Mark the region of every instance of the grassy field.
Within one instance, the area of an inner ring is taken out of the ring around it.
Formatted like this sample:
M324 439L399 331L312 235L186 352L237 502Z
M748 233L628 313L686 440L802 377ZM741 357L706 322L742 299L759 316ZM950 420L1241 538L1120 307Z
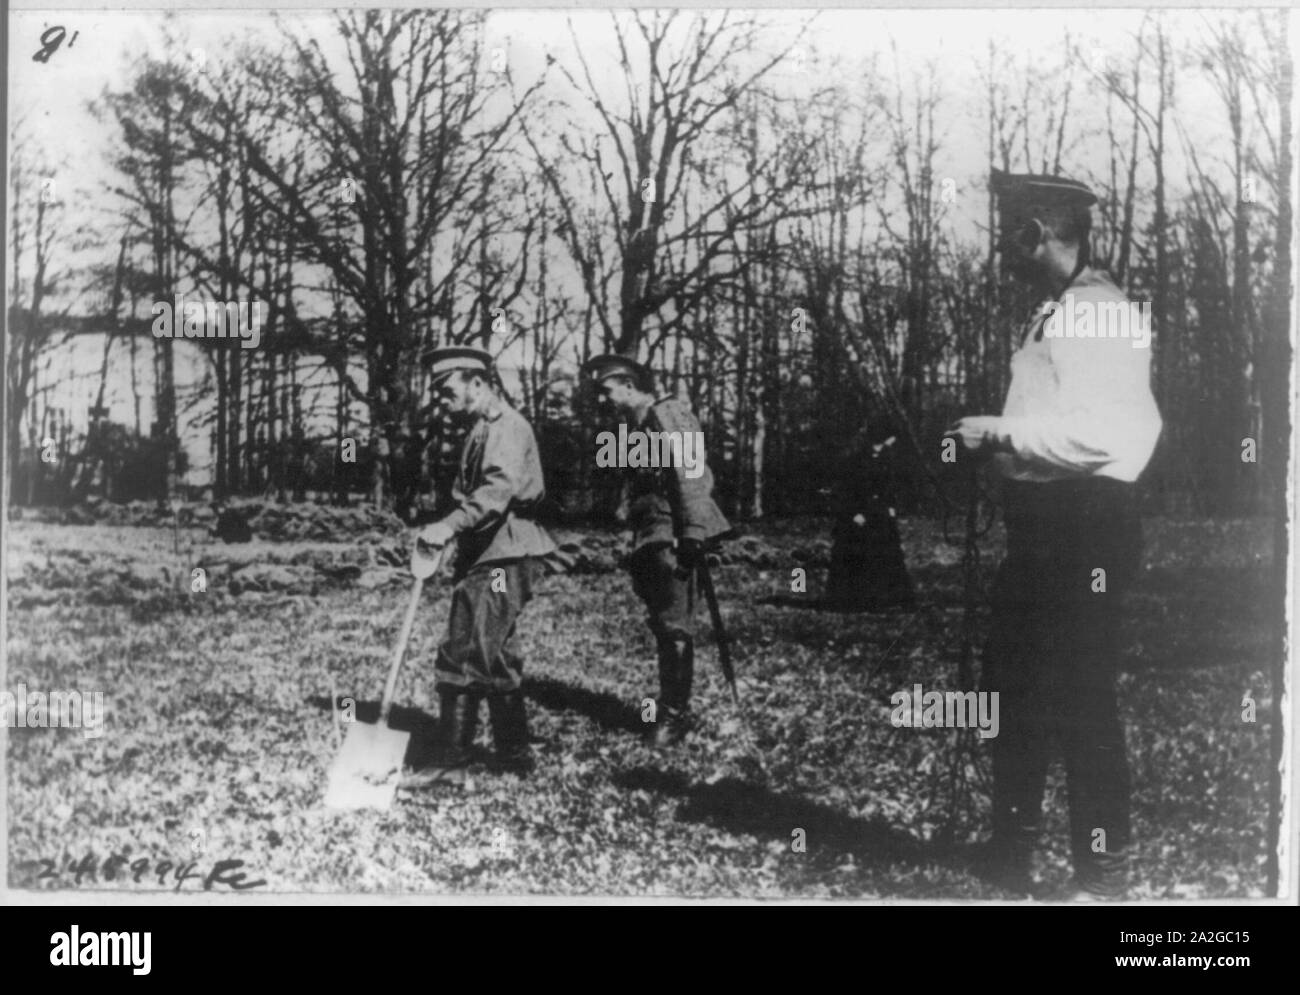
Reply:
M8 688L101 690L107 701L107 725L99 739L72 729L8 729L8 883L19 888L282 892L364 892L822 898L993 899L1004 895L969 872L967 845L988 832L984 759L970 771L971 804L948 804L953 732L892 727L889 696L914 684L955 689L961 614L959 555L931 521L904 522L906 552L924 607L914 615L840 615L759 605L762 596L789 592L790 570L808 561L825 523L786 523L759 530L776 557L770 566L726 565L715 576L733 638L750 733L729 701L708 636L697 653L698 735L673 754L653 754L641 743L640 701L655 692L653 646L625 576L615 572L549 577L522 620L530 717L540 765L529 780L477 771L466 793L411 796L384 813L329 813L320 808L325 774L336 747L329 695L356 695L361 719L371 718L406 591L399 575L364 590L341 574L304 590L231 592L216 569L206 593L183 592L171 533L163 529L13 523L9 538ZM1130 656L1119 686L1134 778L1135 896L1143 899L1260 896L1267 797L1268 709L1263 608L1267 523L1150 520L1144 580L1131 604ZM395 724L414 731L413 750L426 750L436 708L430 666L448 604L445 582L428 591L399 690ZM1064 885L1068 871L1064 784L1057 766L1049 782L1039 873L1045 898ZM996 531L983 541L984 585L1001 552ZM1241 719L1245 694L1257 701L1257 722ZM244 551L253 559L276 548L260 542Z

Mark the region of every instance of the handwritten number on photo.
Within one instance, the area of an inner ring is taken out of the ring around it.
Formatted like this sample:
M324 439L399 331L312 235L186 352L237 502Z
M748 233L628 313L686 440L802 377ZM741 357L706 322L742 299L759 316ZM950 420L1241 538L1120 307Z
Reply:
M41 48L33 54L32 60L43 64L48 62L49 58L57 51L62 44L66 35L66 28L56 25L45 30L40 36ZM79 32L74 32L72 38L68 43L68 47L71 48Z
M149 885L144 875L151 874L157 878L158 886L163 887L174 881L174 890L178 891L190 880L201 882L202 889L209 892L215 886L224 885L237 892L266 885L265 879L248 881L249 873L241 869L246 866L243 859L230 859L217 861L206 875L201 872L196 861L184 862L161 861L156 864L148 857L141 857L132 862L127 856L111 854L100 864L93 853L88 852L79 862L74 856L67 859L61 875L58 860L43 858L26 863L26 867L42 867L35 880L59 879L57 886L71 884L79 887L86 876L98 880L101 873L104 883L125 879L125 869L129 867L133 883Z

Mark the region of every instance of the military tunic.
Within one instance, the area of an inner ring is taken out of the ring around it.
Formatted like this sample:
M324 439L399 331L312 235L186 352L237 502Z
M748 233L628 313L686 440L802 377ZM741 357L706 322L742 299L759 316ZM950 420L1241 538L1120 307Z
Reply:
M489 693L512 692L521 686L523 662L517 651L515 627L518 616L530 599L543 559L557 550L548 532L531 517L545 495L542 469L532 429L524 417L497 399L470 431L463 447L458 477L453 488L454 510L437 524L457 539L456 585L453 591L447 636L439 647L435 671L439 687Z
M647 607L649 626L657 639L692 637L695 596L695 576L680 577L674 541L685 538L705 543L730 533L731 527L712 498L713 478L700 447L701 473L692 479L684 466L631 469L627 495L629 523L633 531L632 550L627 562L635 591ZM669 396L655 401L639 428L645 431L677 433L700 432L700 424L687 404Z
M715 480L706 462L702 462L699 476L690 477L685 466L633 469L629 490L629 519L633 529L633 551L655 544L672 544L676 538L687 538L705 542L729 532L731 527L711 497ZM649 432L686 434L701 432L699 422L687 404L672 397L658 399L649 410L640 428Z

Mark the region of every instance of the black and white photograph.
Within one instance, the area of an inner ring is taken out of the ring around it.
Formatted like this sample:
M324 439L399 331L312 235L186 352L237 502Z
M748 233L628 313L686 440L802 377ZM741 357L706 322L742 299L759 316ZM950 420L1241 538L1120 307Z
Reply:
M102 8L20 1L7 14L1 753L3 900L9 904L557 903L562 904L1295 905L1297 864L1294 630L1295 14L1281 7L458 7L387 6ZM51 964L95 964L97 945L77 927L52 939ZM1113 953L1166 953L1136 939Z

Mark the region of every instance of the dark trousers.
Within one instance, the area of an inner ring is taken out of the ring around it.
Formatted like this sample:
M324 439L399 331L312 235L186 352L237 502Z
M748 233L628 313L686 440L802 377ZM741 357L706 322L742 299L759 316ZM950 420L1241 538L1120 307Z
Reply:
M657 639L666 638L690 639L694 632L695 575L681 576L675 552L670 545L644 546L631 555L627 563L636 595L642 600L648 611L647 623Z
M1006 482L1004 501L1008 551L994 584L992 629L984 660L983 689L999 692L1000 730L992 745L994 777L994 839L1025 852L1036 838L1052 742L1059 742L1065 761L1075 873L1082 883L1106 886L1130 840L1129 805L1130 777L1115 693L1123 599L1137 572L1141 540L1134 485L1098 477L1036 485Z
M522 679L523 661L517 650L516 623L520 613L531 598L539 567L533 558L477 564L467 571L454 586L446 635L438 650L435 668L436 685L441 690L499 694L519 690Z
M657 643L660 684L660 704L671 710L683 711L688 708L693 678L693 642L696 575L681 576L675 552L670 545L644 546L632 554L627 563L635 592L648 609L647 621Z

